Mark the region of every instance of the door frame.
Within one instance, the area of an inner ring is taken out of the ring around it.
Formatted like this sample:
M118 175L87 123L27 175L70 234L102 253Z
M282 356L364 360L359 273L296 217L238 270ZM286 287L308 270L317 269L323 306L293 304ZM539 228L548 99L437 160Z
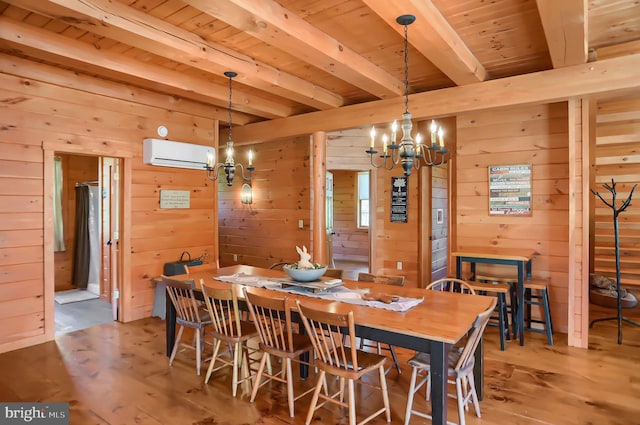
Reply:
M37 338L28 341L30 345L55 339L55 317L54 313L55 293L54 233L53 210L54 157L56 152L73 155L84 155L83 149L67 149L63 146L52 143L50 147L43 144L43 177L44 181L43 198L44 221L43 226L43 268L44 280L43 285L44 307L44 333L41 340ZM121 200L120 219L120 241L119 254L117 260L120 265L118 272L118 286L119 296L117 304L118 310L118 321L125 322L129 315L129 303L123 302L130 294L131 288L124 284L124 276L130 276L131 270L130 254L125 256L125 252L130 252L131 217L130 208L130 202L125 201L131 197L131 158L109 152L94 152L92 156L103 157L112 157L121 159L120 176Z

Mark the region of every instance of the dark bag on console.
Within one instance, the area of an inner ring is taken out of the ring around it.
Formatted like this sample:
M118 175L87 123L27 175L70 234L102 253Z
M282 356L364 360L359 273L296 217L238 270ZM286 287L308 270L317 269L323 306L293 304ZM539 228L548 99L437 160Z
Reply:
M177 275L186 273L186 266L193 266L202 265L203 261L200 259L196 259L192 260L189 251L183 251L178 261L165 263L164 266L164 276L170 276Z

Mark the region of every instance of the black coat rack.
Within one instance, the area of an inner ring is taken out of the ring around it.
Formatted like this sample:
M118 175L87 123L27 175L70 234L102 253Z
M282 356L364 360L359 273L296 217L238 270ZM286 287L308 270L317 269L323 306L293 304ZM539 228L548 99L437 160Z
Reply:
M616 271L617 310L617 316L592 320L589 327L592 328L596 322L612 320L617 320L618 326L618 344L622 344L622 323L623 321L640 327L640 323L634 321L623 316L622 309L621 284L620 256L619 239L618 218L619 214L625 210L630 205L633 194L638 184L634 185L628 197L618 209L616 206L616 183L612 178L611 185L603 184L604 187L612 193L612 199L611 204L604 200L600 194L592 189L591 192L599 198L602 202L613 210L613 214L615 241Z

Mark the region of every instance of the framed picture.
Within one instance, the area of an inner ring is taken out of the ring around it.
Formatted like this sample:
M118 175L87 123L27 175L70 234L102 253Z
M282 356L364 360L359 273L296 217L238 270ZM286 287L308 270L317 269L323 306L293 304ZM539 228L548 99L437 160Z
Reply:
M529 163L522 165L511 165L489 166L489 215L512 215L527 216L531 215L531 191L532 167Z
M406 223L408 220L408 184L407 177L392 177L391 192L391 213L390 222L397 222Z

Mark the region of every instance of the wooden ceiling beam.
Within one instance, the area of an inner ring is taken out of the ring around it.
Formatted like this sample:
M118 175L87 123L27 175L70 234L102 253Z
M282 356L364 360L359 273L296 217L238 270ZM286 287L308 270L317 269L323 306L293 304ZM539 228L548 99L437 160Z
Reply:
M197 9L281 50L293 55L297 58L361 89L379 98L395 97L404 93L404 83L343 44L305 21L294 13L284 8L274 1L266 0L257 1L253 0L183 0L188 4Z
M107 98L120 100L133 104L135 109L140 105L143 112L147 107L156 108L162 108L174 112L191 115L200 118L212 119L228 122L228 109L205 103L137 87L128 86L115 82L92 76L82 74L58 67L7 54L0 53L0 74L12 75L20 79L25 85L27 80L38 81L79 91L99 95ZM256 118L239 112L233 115L234 125L240 125L252 122L248 117Z
M197 35L118 2L106 0L40 0L36 2L28 0L6 0L12 5L63 21L89 32L97 34L189 66L222 76L225 71L234 71L239 74L235 81L294 101L321 110L342 106L344 102L342 97L303 79L283 72L267 64L258 62L250 57L231 50L221 45L206 41ZM51 16L54 9L57 16Z
M586 0L537 0L538 10L544 30L551 59L554 68L558 68L586 63L588 56L588 34L587 30L588 12Z
M465 85L485 81L488 77L487 72L484 67L471 51L430 0L404 0L401 9L397 3L387 0L363 0L364 3L404 37L404 27L397 23L396 19L399 15L410 14L416 16L416 22L409 27L409 43L453 81L458 85Z
M155 65L143 63L125 56L96 49L93 45L78 41L38 28L11 19L0 17L0 39L17 46L21 46L61 58L67 61L77 61L93 69L98 68L112 72L116 78L119 75L128 75L155 85L161 84L169 88L164 91L180 90L185 93L197 93L202 96L217 100L220 106L226 106L228 102L229 90L227 84L221 85L212 84L210 80L190 76ZM254 115L270 118L286 117L292 115L295 111L277 102L258 98L234 87L234 109Z
M597 95L618 91L640 88L640 79L637 72L640 67L640 53L606 60L488 81L480 83L414 94L409 96L409 106L415 120L455 115L466 112L529 104L559 102L574 97ZM235 143L247 143L310 134L316 131L331 131L389 122L399 117L404 108L404 99L396 98L346 106L328 111L323 111L299 115L292 117L234 127L233 134ZM221 139L227 136L222 134Z

